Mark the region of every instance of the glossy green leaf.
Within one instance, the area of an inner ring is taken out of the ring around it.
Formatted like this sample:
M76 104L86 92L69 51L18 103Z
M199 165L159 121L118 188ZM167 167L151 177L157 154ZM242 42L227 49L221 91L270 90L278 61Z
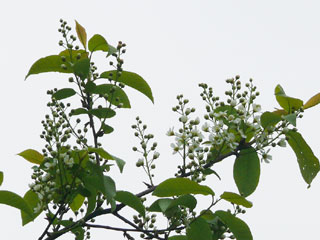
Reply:
M31 149L28 149L24 151L18 154L18 155L22 157L28 161L35 164L41 164L43 162L44 156L35 150Z
M223 223L227 225L227 226L236 238L238 240L253 240L253 238L250 230L248 226L245 222L231 214L231 213L223 211L217 211L216 210L215 215L219 217Z
M261 115L260 120L261 124L264 129L265 129L270 126L274 126L279 122L281 121L281 117L278 115L274 113L270 112L265 112Z
M106 124L102 123L101 128L105 134L108 134L113 132L114 130L112 127Z
M317 94L312 97L305 103L303 107L305 108L303 109L307 109L312 107L320 103L320 93Z
M63 62L60 55L52 55L42 58L41 58L34 63L31 67L28 73L25 78L25 79L29 76L35 74L43 73L48 72L53 72L68 73L72 73L73 71L72 67L71 66L68 62ZM62 64L63 65L67 68L66 69L62 68Z
M232 192L225 192L219 197L234 204L243 206L247 208L251 208L253 206L251 202L244 198L244 197Z
M283 89L280 85L277 85L275 89L275 93L276 99L280 106L289 113L290 113L294 110L298 110L299 108L303 106L303 101L299 99L290 97L286 95Z
M32 210L37 207L38 203L40 202L37 194L31 190L27 191L23 198L25 202L29 205L30 209ZM28 214L24 211L21 211L22 224L23 226L27 224L32 221L34 221L35 218L41 214L42 210L36 213L32 212L32 215Z
M81 80L83 80L87 78L89 74L90 70L90 61L87 57L86 59L83 59L76 62L73 67L74 71L75 74L80 77Z
M200 217L193 221L192 221L189 227L188 229L187 227L187 239L190 240L212 240L212 235L211 230L208 223L202 218Z
M294 126L296 126L296 121L297 117L295 113L291 113L293 114L290 114L283 116L283 119L287 120L288 122Z
M100 119L111 118L116 115L115 111L109 108L95 108L97 109L92 109L88 112Z
M245 197L248 196L254 192L258 184L260 175L260 163L259 158L254 148L250 147L245 149L240 150L240 152L234 163L233 174L236 184L241 195Z
M124 191L117 191L115 198L115 200L129 206L137 211L141 216L145 216L145 208L141 201L142 200L130 192Z
M295 153L297 157L297 159L302 176L306 183L310 185L312 181L320 170L319 161L315 155L314 154L312 150L301 135L300 133L291 130L285 135L289 138L288 142L291 147Z
M101 50L100 51L108 52L109 50L109 46L107 42L104 37L98 34L96 34L91 38L90 39L88 43L88 49L92 52Z
M72 210L74 212L78 210L79 210L79 209L82 205L85 199L85 197L79 194L77 194L70 205L70 207Z
M2 171L0 171L0 187L2 185L4 177L4 175Z
M135 73L131 72L123 71L120 76L117 75L117 71L116 70L112 70L112 71L103 72L100 76L100 78L104 78L111 79L117 82L120 82L137 90L146 96L153 102L155 102L154 101L151 89L148 84L142 77Z
M71 114L72 116L84 114L88 114L89 113L86 109L82 108L76 108L78 109L73 109L71 110Z
M57 100L59 100L63 99L68 98L76 94L76 91L74 89L70 88L62 88L64 89L60 89L51 96Z
M25 212L27 214L32 217L33 215L33 211L28 204L23 198L16 194L12 192L4 190L1 190L0 193L0 204L4 204L18 209Z
M192 194L213 195L214 195L214 193L211 188L199 184L187 178L171 178L164 181L157 186L152 195L154 195L160 197L181 196L179 195Z
M107 100L112 104L116 106L117 106L120 104L122 104L122 108L131 108L130 102L126 93L119 87L112 84L100 84L102 85L97 85L95 89L91 92L94 93L103 95L107 94L108 96Z
M82 26L75 20L76 26L76 30L78 38L82 44L85 49L86 49L87 40L87 36L85 28Z
M178 235L176 236L172 236L167 239L169 240L188 240L187 236L183 235Z

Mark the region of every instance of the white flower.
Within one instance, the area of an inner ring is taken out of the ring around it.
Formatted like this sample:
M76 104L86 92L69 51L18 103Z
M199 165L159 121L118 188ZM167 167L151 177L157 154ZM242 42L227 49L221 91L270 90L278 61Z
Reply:
M36 184L32 183L28 185L30 189L31 188L32 189L35 185Z
M238 106L238 110L242 112L245 112L245 109L244 104L243 106L242 104Z
M33 190L35 191L39 191L41 189L41 185L39 184L38 184L34 186Z
M166 134L168 136L174 136L174 135L173 126L171 129L170 127Z
M262 160L266 163L270 163L270 160L272 160L272 156L268 154L270 150L269 148L266 152L262 153Z
M176 143L178 144L171 143L171 145L170 145L173 149L173 154L177 153L179 150L182 150L182 144L179 142Z
M231 100L230 106L231 105L233 107L235 107L237 105L237 101L235 100Z
M257 104L254 104L252 105L253 109L254 112L258 112L261 111L261 105Z
M64 158L64 162L67 166L72 167L74 163L73 158L69 158L69 157L67 154Z
M202 128L201 129L205 132L209 132L209 127L210 127L208 123L206 121L203 126L202 124Z
M43 195L41 193L37 192L37 193L39 200L42 200L43 199Z
M44 163L44 166L48 169L50 169L52 166L52 164L48 162Z

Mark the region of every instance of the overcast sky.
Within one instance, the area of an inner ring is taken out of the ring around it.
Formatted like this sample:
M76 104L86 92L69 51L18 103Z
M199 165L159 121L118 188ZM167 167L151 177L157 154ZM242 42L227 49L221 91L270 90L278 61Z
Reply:
M47 89L68 87L67 76L53 73L29 77L25 82L24 78L32 64L39 58L57 53L62 49L57 45L61 35L57 32L60 17L69 22L73 28L75 19L87 29L88 36L99 33L115 46L119 39L128 44L124 68L142 75L152 88L155 100L154 105L141 94L128 89L132 110L121 110L113 123L116 131L105 139L104 147L112 153L126 160L127 164L124 174L119 175L114 168L113 179L119 179L118 189L138 192L144 189L142 182L146 177L134 165L139 156L130 150L137 143L130 128L137 114L146 122L159 143L160 158L157 163L156 180L157 184L172 175L179 161L170 148L171 139L164 135L168 128L177 124L177 117L171 110L177 94L183 93L202 116L204 106L199 96L198 83L205 82L212 86L215 94L222 96L227 86L224 80L239 74L244 82L252 77L262 95L258 98L264 110L273 110L277 105L273 93L276 85L280 83L288 95L306 100L320 91L319 67L320 63L320 1L271 0L267 1L231 0L217 1L211 0L183 1L177 0L79 1L72 0L66 1L23 1L11 0L3 3L0 9L1 33L0 43L1 55L1 90L0 99L1 109L0 128L1 154L0 169L5 175L4 183L0 188L13 191L21 195L27 191L30 181L31 165L15 154L32 147L40 152L45 143L40 139L41 121L46 113ZM249 197L254 206L242 217L250 227L255 240L286 239L294 240L318 238L319 219L320 175L314 181L309 190L300 175L295 155L290 148L272 151L273 159L271 165L263 164L259 186L254 194ZM1 236L5 239L37 239L44 229L45 221L42 217L22 228L18 210L0 204L0 222ZM314 151L316 156L320 155L318 135L320 131L319 106L306 112L304 118L298 122L298 128ZM207 183L219 196L224 191L237 191L232 178L233 158L230 158L216 168L223 178L222 183L211 177ZM121 235L100 230L92 230L93 239L121 239ZM98 70L103 71L109 68L103 54L96 54Z

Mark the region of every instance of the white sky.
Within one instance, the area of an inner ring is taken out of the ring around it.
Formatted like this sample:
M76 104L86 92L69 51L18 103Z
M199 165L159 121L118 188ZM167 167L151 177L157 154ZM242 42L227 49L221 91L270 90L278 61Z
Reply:
M1 4L0 12L1 32L0 44L2 92L0 96L1 111L0 126L1 157L0 168L5 174L4 184L0 188L13 191L21 195L27 191L30 181L31 165L15 154L29 148L41 150L45 143L38 137L41 132L41 122L47 110L45 106L48 99L45 90L55 87L61 88L68 86L67 75L55 74L44 74L23 80L33 62L42 57L58 53L60 36L57 31L61 17L74 26L74 18L86 28L89 37L96 33L103 35L114 46L120 39L128 44L125 60L125 69L139 73L151 86L155 99L154 105L142 95L128 90L133 109L121 111L113 122L116 132L105 139L104 148L127 161L125 172L120 176L115 168L112 176L120 181L117 188L137 192L145 189L141 183L146 177L134 165L139 156L131 151L131 147L137 143L130 128L136 116L141 116L157 139L161 156L157 164L156 179L157 183L172 175L179 160L176 156L171 156L170 139L164 135L168 128L176 124L176 116L170 109L175 103L175 96L182 92L202 116L204 106L199 96L198 83L205 82L212 86L217 94L222 96L227 86L223 80L239 74L244 82L252 77L261 93L259 100L264 110L271 110L277 106L273 93L275 86L281 84L288 95L301 98L305 101L320 91L319 67L320 45L320 3L316 1L271 0L267 1L218 1L210 0L186 1L174 0L82 1L38 1L33 0L23 1L12 0ZM257 191L248 198L255 204L242 218L247 222L256 240L282 239L298 240L303 239L317 239L318 229L320 179L316 177L310 190L303 181L293 152L287 148L273 151L272 164L262 164L262 173ZM22 228L19 211L1 204L0 228L3 239L37 239L44 229L45 221L40 218ZM318 136L320 129L318 122L320 106L305 112L305 117L298 122L298 128L314 151L316 155L320 156ZM229 159L215 168L223 177L222 183L211 177L207 183L219 196L224 191L237 191L231 175L233 159ZM93 239L121 238L121 234L98 230L92 230ZM97 54L99 71L107 70L108 65L102 54Z

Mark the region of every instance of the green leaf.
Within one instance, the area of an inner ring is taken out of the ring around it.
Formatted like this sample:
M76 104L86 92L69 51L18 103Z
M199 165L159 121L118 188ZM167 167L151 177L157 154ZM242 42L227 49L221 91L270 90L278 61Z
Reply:
M179 195L192 194L213 195L214 195L214 193L211 188L199 184L187 178L171 178L164 181L157 186L152 195L154 195L160 197L181 196Z
M23 198L25 202L29 205L30 209L32 210L37 207L37 206L40 201L37 194L31 190L27 191ZM34 221L35 218L41 214L42 210L36 213L33 212L32 215L28 214L24 211L21 211L22 224L23 226L27 224L32 221Z
M86 50L87 39L87 36L85 28L82 26L75 20L76 26L76 30L78 38Z
M319 171L320 170L319 161L315 155L314 155L312 150L301 135L300 133L291 130L285 135L289 138L288 142L291 147L295 153L297 157L297 159L302 176L306 183L310 185L313 180Z
M71 232L75 235L75 239L78 240L83 240L84 238L84 233L85 233L84 229L80 226L79 227L71 228ZM75 224L73 221L67 220L60 220L62 221L57 221L57 224L61 224L62 226L67 227L72 225Z
M88 45L88 50L92 52L102 50L100 51L108 52L109 50L109 46L107 42L104 37L98 34L96 34L89 40Z
M82 205L85 199L85 197L79 194L77 194L70 205L70 209L71 208L73 212L77 211Z
M244 197L232 192L225 192L219 197L221 198L232 203L243 206L247 208L251 208L252 207L252 203L244 198Z
M104 78L111 79L117 82L120 82L137 90L146 96L154 103L154 101L151 89L147 83L142 77L135 73L131 72L123 71L120 76L117 75L117 71L116 70L112 70L112 71L103 72L100 76L100 78Z
M96 88L96 84L92 81L91 80L87 82L85 86L85 91L88 93L93 93L94 89Z
M113 161L114 159L120 171L120 173L122 173L124 168L124 166L126 163L125 161L115 156L111 155L113 159Z
M76 108L78 109L73 109L71 110L71 114L72 116L84 114L88 114L89 113L86 109L82 108Z
M81 80L83 80L87 78L89 74L90 70L90 61L87 57L86 59L83 59L76 62L73 67L74 71L75 74L80 77Z
M208 223L202 218L200 217L198 218L192 222L191 223L189 228L187 228L187 239L190 240L210 240L212 239L212 235L211 230Z
M0 204L4 204L21 210L22 211L23 211L31 217L33 216L33 212L30 207L24 199L18 195L14 193L9 191L1 190L0 193Z
M89 147L88 150L89 152L93 152L98 154L101 158L109 160L109 159L114 160L113 156L111 155L102 148L95 148Z
M48 72L53 72L68 73L72 73L73 71L71 65L67 62L63 62L60 55L52 55L42 58L41 58L34 63L31 67L28 73L25 78L26 80L28 76L35 74L43 73ZM67 69L62 68L62 63L66 68Z
M43 162L44 156L35 150L31 149L28 149L24 151L18 154L18 155L22 157L28 161L35 164L41 164Z
M320 103L320 93L317 94L312 97L305 103L303 107L305 108L303 109L307 109L312 107Z
M106 124L102 123L101 128L105 134L108 134L113 132L114 130L112 127Z
M178 235L176 236L172 236L167 239L169 240L188 240L187 236L183 235Z
M216 171L213 170L209 168L205 168L207 169L204 169L202 173L206 175L209 175L214 174L220 181L221 179L221 178Z
M286 95L283 89L280 85L277 85L275 89L275 93L276 99L280 106L289 113L290 113L295 110L297 110L301 107L303 106L303 101L299 99L290 97Z
M168 207L168 209L177 206L184 206L192 210L196 207L197 203L197 202L196 198L191 195L187 194L188 195L184 195L180 196L176 199L172 201Z
M2 185L4 177L4 175L2 171L0 171L0 187Z
M254 192L258 184L260 175L260 162L257 154L254 148L250 147L245 149L240 150L240 152L234 163L233 174L236 184L241 195L245 197L248 196Z
M60 89L51 96L57 100L59 100L63 99L68 98L76 94L76 91L74 89L70 88L62 88L64 89Z
M231 213L219 210L215 212L215 215L219 217L219 218L223 223L227 225L227 226L236 238L238 240L253 240L253 238L250 230L248 226L245 222L231 214Z
M99 108L95 109L92 109L88 112L100 119L111 118L116 115L115 111L109 108Z
M109 48L107 56L108 57L114 53L117 53L118 50L116 48L111 45L109 45Z
M284 119L288 121L288 122L294 126L296 126L296 119L297 117L295 113L291 113L293 114L290 114L283 116Z
M274 126L279 122L281 121L281 117L278 115L274 113L270 112L265 112L261 115L260 119L262 127L265 129L270 126Z
M153 212L161 212L165 213L169 208L170 205L173 201L173 199L163 198L161 199L159 199L152 203L150 207L149 206L148 211Z
M116 106L120 104L122 104L122 108L131 108L130 102L127 95L126 94L121 88L112 84L100 84L102 85L97 85L95 89L92 92L96 94L100 94L103 95L107 94L108 96L107 100L112 104Z
M130 192L124 191L117 191L115 198L115 200L129 206L134 209L144 217L145 215L145 208L141 201L142 200Z

